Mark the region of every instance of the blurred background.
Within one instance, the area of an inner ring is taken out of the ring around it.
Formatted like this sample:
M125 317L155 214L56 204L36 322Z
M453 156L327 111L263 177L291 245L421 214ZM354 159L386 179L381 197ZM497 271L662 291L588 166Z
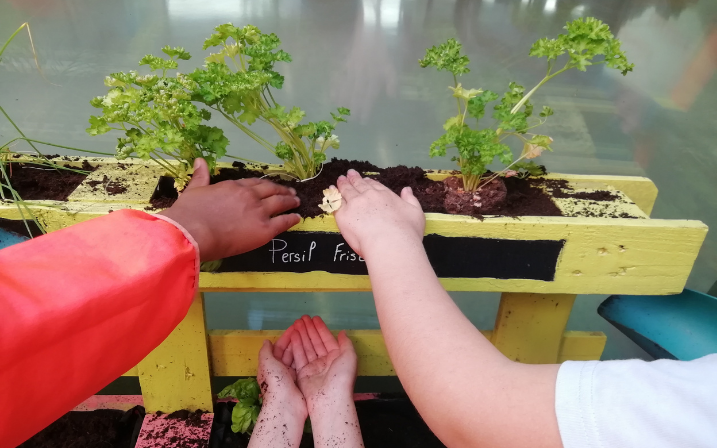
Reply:
M276 33L295 62L276 65L287 81L277 100L287 106L301 106L312 120L323 119L338 105L352 109L350 121L337 129L342 148L328 155L370 161L380 166L401 165L454 169L449 159L429 159L428 147L442 132L441 124L455 111L447 86L453 82L448 73L418 67L426 48L452 37L459 38L471 60L471 72L460 79L464 86L503 92L512 79L530 88L545 75L544 61L526 56L532 43L540 37L555 37L569 19L593 15L609 24L636 70L625 77L600 65L585 72L570 71L553 79L533 98L536 106L549 105L556 111L541 132L553 136L555 152L541 158L549 171L582 174L633 175L650 177L660 189L653 218L695 219L717 228L717 80L717 2L710 0L213 0L6 0L0 4L0 41L4 42L21 23L29 21L45 80L36 70L27 34L20 34L7 49L0 65L0 103L30 138L92 150L114 152L115 134L91 137L85 133L88 117L95 112L88 100L107 91L102 79L112 72L139 69L137 62L146 53L158 54L164 45L183 46L195 57L179 66L187 72L203 63L202 43L216 25L228 22L257 25L262 31ZM283 329L302 314L320 314L331 328L379 328L371 293L207 293L206 315L210 329ZM579 296L567 329L604 331L609 336L603 359L649 357L596 314L596 307L606 296ZM498 305L498 293L451 293L460 306L479 328L492 329ZM717 231L710 231L687 286L706 293L717 280ZM219 122L231 140L230 154L273 163L269 153L225 122ZM0 120L0 139L10 140L16 132L4 119ZM397 389L395 380L371 388Z

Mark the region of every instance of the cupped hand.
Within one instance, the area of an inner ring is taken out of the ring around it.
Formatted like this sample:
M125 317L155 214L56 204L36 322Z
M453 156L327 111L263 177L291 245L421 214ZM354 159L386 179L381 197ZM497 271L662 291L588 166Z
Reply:
M202 159L195 159L195 170L190 183L171 208L159 213L178 223L188 231L198 244L201 261L211 261L246 252L257 248L269 242L273 237L299 223L301 217L297 214L279 214L297 207L301 203L295 191L267 180L255 178L220 182L214 185L209 185L209 174L206 162Z
M261 390L264 403L277 402L298 417L305 419L308 413L305 400L296 383L296 371L292 366L293 362L291 338L295 331L293 326L284 332L274 345L266 339L259 353L259 361L257 379Z
M371 247L385 247L397 242L407 241L413 244L421 244L425 228L425 216L418 201L408 186L402 190L400 197L379 182L369 178L362 178L358 172L350 169L346 176L338 177L337 186L343 198L342 206L334 214L339 229L351 248L364 258L368 259Z
M291 336L291 347L297 374L298 385L305 399L308 411L312 415L323 406L337 400L352 400L357 368L357 356L350 340L342 330L339 334L337 340L329 330L321 318L316 315L313 319L308 316L303 316L293 324L294 331Z

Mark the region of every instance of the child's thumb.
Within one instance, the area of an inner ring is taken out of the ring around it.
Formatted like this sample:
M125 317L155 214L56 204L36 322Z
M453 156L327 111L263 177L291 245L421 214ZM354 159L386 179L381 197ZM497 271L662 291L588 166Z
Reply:
M190 181L186 189L188 190L193 188L205 186L209 185L210 179L209 171L207 163L204 159L200 158L196 158L194 164L194 172Z

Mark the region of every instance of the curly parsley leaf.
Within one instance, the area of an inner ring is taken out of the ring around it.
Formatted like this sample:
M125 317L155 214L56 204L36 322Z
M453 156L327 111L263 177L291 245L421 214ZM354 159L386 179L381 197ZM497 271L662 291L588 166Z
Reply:
M420 67L434 66L439 71L444 70L448 71L458 76L469 72L470 70L466 66L470 63L469 58L461 53L462 49L462 45L455 39L451 38L444 43L438 46L434 46L427 50L424 58L419 60Z

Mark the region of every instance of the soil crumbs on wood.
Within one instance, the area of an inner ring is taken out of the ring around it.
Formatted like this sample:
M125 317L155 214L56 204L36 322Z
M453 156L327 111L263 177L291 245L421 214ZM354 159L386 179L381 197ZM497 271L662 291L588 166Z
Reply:
M66 201L72 192L80 185L88 175L72 171L29 164L19 164L13 163L9 182L23 200L45 200ZM96 168L84 160L81 170L92 171ZM12 197L9 191L5 188L5 197Z
M127 187L121 183L122 179L115 180L111 179L106 175L104 175L102 180L96 180L88 181L87 184L91 187L93 191L105 191L109 195L115 195L123 193L127 191Z
M340 175L345 175L351 168L382 183L398 195L404 187L410 187L426 213L448 213L445 206L446 188L443 182L428 179L423 168L401 166L385 168L380 168L368 162L334 159L325 163L319 175L306 183L281 179L277 176L266 177L280 184L294 188L301 200L301 206L291 211L305 218L313 218L325 213L318 207L323 198L323 190L335 184ZM546 193L534 183L544 181L540 179L530 180L513 178L505 179L507 190L506 200L500 205L491 208L471 210L471 216L480 217L484 214L493 214L507 216L562 216L561 212ZM218 175L212 177L212 184L222 181L265 176L260 172L247 169L243 163L235 161L234 168L221 169ZM152 208L157 209L169 207L175 201L166 194L153 196Z
M19 446L19 448L96 448L100 447L111 448L131 448L134 444L144 413L143 407L136 407L126 412L115 410L104 409L86 412L69 412L27 441Z
M613 192L607 190L585 191L574 191L573 187L569 185L568 181L563 179L537 179L532 182L540 181L552 197L563 199L574 199L583 201L590 208L583 208L578 212L567 212L571 216L607 218L616 218L639 219L639 217L630 214L626 212L616 212L613 204L628 203L622 198Z

